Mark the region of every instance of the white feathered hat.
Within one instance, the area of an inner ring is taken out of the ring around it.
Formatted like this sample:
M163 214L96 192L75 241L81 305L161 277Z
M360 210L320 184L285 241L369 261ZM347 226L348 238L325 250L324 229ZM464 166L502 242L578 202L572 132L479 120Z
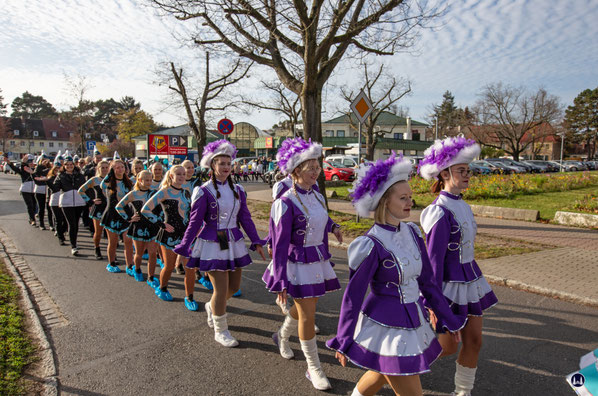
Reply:
M318 143L314 143L310 140L306 141L300 137L295 138L289 138L284 141L279 148L276 156L278 165L281 171L286 175L291 174L298 165L308 160L315 159L319 159L322 155L322 145Z
M460 136L455 137L449 137L442 140L436 140L432 146L425 150L424 154L424 158L419 164L419 174L425 179L430 180L436 178L441 171L454 165L463 163L468 164L480 155L481 150L479 145L473 140Z
M356 179L353 184L353 189L350 190L353 204L358 214L363 217L367 217L371 211L375 211L381 198L384 194L391 186L400 181L407 181L412 171L412 165L409 160L401 156L397 157L394 151L387 160L379 160L370 165L362 164L356 172Z
M208 144L204 148L200 162L200 166L205 168L209 168L212 161L216 156L225 155L231 157L231 161L236 158L237 150L235 146L231 143L225 139L221 139Z

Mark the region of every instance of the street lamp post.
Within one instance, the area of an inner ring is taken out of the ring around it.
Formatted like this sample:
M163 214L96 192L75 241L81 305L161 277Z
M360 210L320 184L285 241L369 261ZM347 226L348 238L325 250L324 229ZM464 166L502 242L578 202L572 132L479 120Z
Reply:
M436 114L431 114L430 117L433 117L435 121L435 135L434 140L437 140L438 138L438 116L437 118Z
M560 159L560 171L563 172L563 155L564 143L565 133L560 133L559 136L560 136L562 140L561 142Z

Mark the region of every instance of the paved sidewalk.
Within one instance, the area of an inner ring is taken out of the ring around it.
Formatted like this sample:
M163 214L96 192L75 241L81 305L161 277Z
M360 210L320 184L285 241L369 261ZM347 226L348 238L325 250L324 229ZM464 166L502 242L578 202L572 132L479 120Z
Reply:
M479 232L487 235L519 239L534 243L550 245L559 247L528 254L505 256L477 261L484 273L490 281L516 288L586 304L598 306L598 235L598 231L536 222L531 222L480 217L476 216ZM329 204L330 209L340 212L354 214L353 206L347 201L330 199ZM267 189L248 193L248 199L271 202L271 191ZM420 210L414 210L408 220L419 224Z

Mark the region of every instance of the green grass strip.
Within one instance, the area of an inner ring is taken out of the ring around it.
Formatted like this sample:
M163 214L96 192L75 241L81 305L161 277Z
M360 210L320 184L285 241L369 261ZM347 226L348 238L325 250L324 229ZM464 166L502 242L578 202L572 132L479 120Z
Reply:
M24 314L19 305L19 290L11 276L7 273L4 263L0 259L0 395L21 395L26 393L26 387L22 377L26 366L33 361L35 348L26 332Z

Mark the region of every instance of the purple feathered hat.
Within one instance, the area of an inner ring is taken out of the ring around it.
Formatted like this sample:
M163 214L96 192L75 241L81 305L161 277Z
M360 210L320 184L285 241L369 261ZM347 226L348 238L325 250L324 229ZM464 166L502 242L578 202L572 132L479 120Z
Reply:
M307 142L300 137L295 138L289 138L284 141L283 142L278 150L276 157L280 170L286 175L290 174L298 165L308 160L315 159L319 159L322 155L322 145L318 143L312 143L311 139Z
M353 205L360 216L367 217L371 211L375 211L380 200L384 194L391 186L400 181L407 181L412 170L412 166L410 161L402 156L398 157L394 151L387 160L379 160L371 165L361 164L357 171L357 176L350 191Z
M480 146L473 140L460 136L456 137L449 137L442 140L436 140L433 145L424 151L424 158L419 164L419 174L425 179L430 180L436 178L441 171L450 167L456 164L460 164L464 163L468 164L480 155Z
M204 148L200 162L200 166L205 168L209 168L212 161L216 156L225 155L231 157L231 161L236 158L237 150L235 146L231 143L225 139L221 139L208 144Z

